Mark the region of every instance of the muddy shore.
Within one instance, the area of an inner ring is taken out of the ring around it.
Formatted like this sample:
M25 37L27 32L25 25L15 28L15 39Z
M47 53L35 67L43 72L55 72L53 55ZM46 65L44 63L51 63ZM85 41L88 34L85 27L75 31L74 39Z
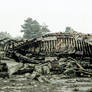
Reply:
M92 92L92 78L72 78L74 79L70 78L71 79L66 78L66 80L64 77L63 79L59 77L61 76L52 75L54 76L51 78L49 83L41 83L35 80L29 80L31 79L24 75L18 75L16 76L12 76L11 78L7 79L0 79L0 92Z

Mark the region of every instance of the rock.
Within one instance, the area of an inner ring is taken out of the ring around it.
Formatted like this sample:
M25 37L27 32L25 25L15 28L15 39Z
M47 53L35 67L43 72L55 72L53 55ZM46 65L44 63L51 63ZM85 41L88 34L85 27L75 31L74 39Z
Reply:
M6 63L1 63L0 61L0 76L1 78L5 78L8 77L9 79L8 68Z
M45 61L51 61L51 62L58 59L56 58L58 57L45 57Z
M50 74L50 69L48 65L44 65L42 68L44 76L45 75Z
M31 75L30 73L25 73L25 77L27 77Z
M6 71L10 74L8 75L11 75L15 73L22 67L23 67L23 63L19 63L12 59L8 60L2 60L0 61L6 63L7 67L8 67L8 71Z
M10 76L18 72L23 66L23 64L21 63L15 63L17 64L10 67L9 65L8 70L10 71L8 71Z
M60 58L59 60L59 64L61 62L63 62L67 61L67 58Z

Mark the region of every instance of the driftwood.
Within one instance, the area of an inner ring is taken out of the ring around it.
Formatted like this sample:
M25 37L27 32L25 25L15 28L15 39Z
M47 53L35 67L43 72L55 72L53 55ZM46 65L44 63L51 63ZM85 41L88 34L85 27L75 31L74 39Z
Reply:
M14 52L14 55L17 57L20 62L26 63L39 64L39 61L37 60L33 60L25 56L24 56L21 54Z
M15 53L13 53L16 58L15 59L17 58L19 61L19 62L26 63L39 64L40 63L44 64L42 63L47 63L51 61L46 61L42 59L36 58L37 57L33 58L35 57L30 58L23 55L19 53L13 52Z
M77 72L81 72L79 73L83 74L83 76L89 75L92 76L92 71L84 70L80 69L79 68Z
M75 61L76 65L82 70L86 70L82 67L83 66L79 64L76 59L74 59L70 57L68 58L74 61Z

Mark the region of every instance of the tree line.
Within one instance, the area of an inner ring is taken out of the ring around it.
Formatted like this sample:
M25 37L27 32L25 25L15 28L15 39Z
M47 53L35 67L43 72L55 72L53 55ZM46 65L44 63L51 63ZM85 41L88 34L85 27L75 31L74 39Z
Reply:
M28 17L25 21L24 19L24 23L25 24L21 25L22 30L20 31L23 32L23 38L26 39L30 39L40 37L43 35L44 35L50 32L50 30L49 30L47 25L46 24L40 25L40 23L36 20L31 19L33 18ZM12 37L9 33L5 32L0 32L0 39L5 38L12 38ZM70 27L66 27L66 28L65 32L68 33L75 33L77 32ZM20 36L19 38L21 38ZM17 38L18 38L18 37L17 36Z

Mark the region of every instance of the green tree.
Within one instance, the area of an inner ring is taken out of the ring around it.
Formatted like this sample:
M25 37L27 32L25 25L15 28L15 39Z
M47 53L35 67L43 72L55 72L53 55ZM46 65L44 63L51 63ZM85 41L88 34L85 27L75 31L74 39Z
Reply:
M5 32L0 32L0 40L6 38L12 38L12 37L9 33Z
M40 36L45 34L45 33L49 32L49 31L46 26L41 26L37 21L32 19L33 18L27 18L27 19L23 21L25 22L22 26L21 24L22 30L20 31L24 33L23 37L26 39L32 39L30 38L40 37Z
M51 31L47 28L48 26L44 23L41 27L41 31L42 35L46 34L47 33Z
M66 27L65 33L77 33L75 30L70 27Z

